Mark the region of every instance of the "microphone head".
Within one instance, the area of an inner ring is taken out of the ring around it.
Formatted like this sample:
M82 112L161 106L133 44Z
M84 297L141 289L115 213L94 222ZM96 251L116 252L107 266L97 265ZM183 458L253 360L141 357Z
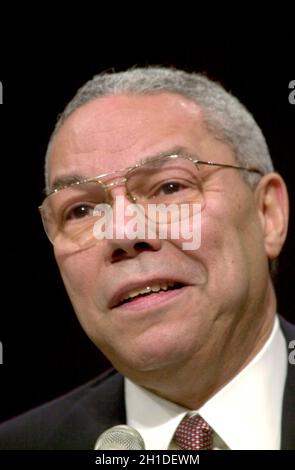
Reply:
M95 444L94 450L144 450L145 446L144 442L141 436L138 431L131 427L126 425L117 425L107 430L100 435Z

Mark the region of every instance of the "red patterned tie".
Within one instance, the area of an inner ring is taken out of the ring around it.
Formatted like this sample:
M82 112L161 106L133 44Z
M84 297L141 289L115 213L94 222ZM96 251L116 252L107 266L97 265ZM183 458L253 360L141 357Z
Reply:
M180 449L185 450L209 450L213 448L213 435L214 431L209 425L202 417L198 415L192 416L186 416L181 422L177 428L174 436L174 440Z

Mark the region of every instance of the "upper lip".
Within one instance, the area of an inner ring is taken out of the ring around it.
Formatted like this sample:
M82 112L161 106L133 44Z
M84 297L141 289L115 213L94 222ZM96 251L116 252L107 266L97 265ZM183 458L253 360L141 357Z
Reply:
M111 297L110 296L109 308L113 308L117 306L130 291L137 289L139 289L157 284L171 282L176 283L180 283L185 285L189 285L187 282L181 279L169 276L161 277L149 278L136 282L131 282L127 283L125 282L123 286L118 287Z

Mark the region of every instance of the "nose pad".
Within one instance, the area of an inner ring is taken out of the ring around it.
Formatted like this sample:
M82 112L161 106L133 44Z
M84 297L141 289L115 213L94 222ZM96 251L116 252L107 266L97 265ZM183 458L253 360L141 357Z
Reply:
M115 202L116 195L118 191L117 192L117 188L119 188L119 195L123 191L125 196L129 199L129 194L126 187L126 183L127 179L125 177L121 178L123 177L117 178L116 176L116 180L113 181L109 183L103 183L103 188L105 192L106 198L107 203L113 206Z

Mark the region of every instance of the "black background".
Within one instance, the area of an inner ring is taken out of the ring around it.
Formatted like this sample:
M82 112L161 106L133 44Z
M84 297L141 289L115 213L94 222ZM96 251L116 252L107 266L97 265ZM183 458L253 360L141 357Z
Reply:
M295 36L290 29L277 34L275 29L253 33L250 25L246 32L232 31L212 35L209 25L200 32L198 26L181 34L176 27L156 35L152 25L148 28L142 27L141 35L136 32L127 40L122 27L115 40L110 41L110 32L93 34L89 40L81 42L78 27L66 31L53 26L46 40L38 33L29 38L23 30L16 38L7 31L1 52L0 79L3 84L4 104L0 106L1 128L0 151L3 174L1 178L2 216L1 221L2 295L0 323L0 339L2 343L4 364L0 366L0 421L59 395L93 377L107 366L107 362L88 339L79 326L63 287L53 256L51 247L43 232L37 208L42 199L43 179L43 161L48 139L58 114L80 86L98 72L114 68L116 72L135 65L159 64L206 72L211 77L220 81L242 101L255 116L267 139L276 168L286 180L290 192L291 208L291 221L288 239L280 260L280 274L277 283L279 310L286 318L295 322L292 291L295 271L294 264L294 238L295 230L293 213L295 201L294 193L295 179L295 106L289 103L289 82L295 79Z

